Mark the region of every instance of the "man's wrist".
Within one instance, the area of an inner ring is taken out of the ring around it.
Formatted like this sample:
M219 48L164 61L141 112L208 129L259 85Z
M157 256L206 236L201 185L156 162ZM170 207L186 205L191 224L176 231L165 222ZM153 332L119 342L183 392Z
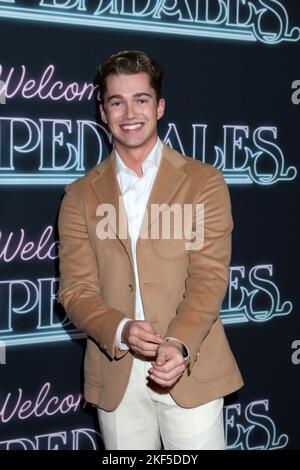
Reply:
M178 340L172 338L169 338L165 339L165 342L172 342L181 352L183 356L184 360L188 360L189 356L189 353L186 347L183 343Z

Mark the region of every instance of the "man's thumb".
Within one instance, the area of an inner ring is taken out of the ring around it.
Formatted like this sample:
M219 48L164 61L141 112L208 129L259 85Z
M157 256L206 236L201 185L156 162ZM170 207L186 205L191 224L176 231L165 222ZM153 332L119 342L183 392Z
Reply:
M165 364L166 360L165 352L162 350L164 349L158 348L158 351L156 359L156 365L161 366Z

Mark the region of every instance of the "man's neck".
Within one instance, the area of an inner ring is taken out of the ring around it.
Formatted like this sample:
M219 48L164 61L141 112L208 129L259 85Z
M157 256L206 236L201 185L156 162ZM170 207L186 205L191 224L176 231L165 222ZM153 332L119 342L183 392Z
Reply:
M157 135L156 138L152 140L148 143L141 147L131 148L124 148L121 144L121 146L115 143L115 148L125 165L132 170L139 176L143 175L142 165L145 160L151 151L157 143Z

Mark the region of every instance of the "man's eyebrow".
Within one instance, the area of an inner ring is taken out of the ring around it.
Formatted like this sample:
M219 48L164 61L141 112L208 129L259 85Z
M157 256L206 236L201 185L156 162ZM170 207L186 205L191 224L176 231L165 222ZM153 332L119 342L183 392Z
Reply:
M107 102L113 99L121 99L122 97L122 95L110 95L112 96L108 97Z
M141 93L137 93L132 96L138 97L143 96L144 96L144 95L149 97L152 98L151 94L150 94L146 92L139 92Z
M135 97L147 96L151 98L152 98L151 94L150 94L146 92L139 92L132 95ZM115 95L110 95L112 96L108 97L107 102L108 102L113 99L121 99L124 97L121 95L117 95L117 94Z

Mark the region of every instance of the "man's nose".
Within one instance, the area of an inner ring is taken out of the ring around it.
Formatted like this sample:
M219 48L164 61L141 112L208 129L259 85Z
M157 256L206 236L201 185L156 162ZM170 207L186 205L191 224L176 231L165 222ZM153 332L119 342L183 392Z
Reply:
M136 113L134 103L127 103L125 109L126 117L129 119L133 119L136 115Z

